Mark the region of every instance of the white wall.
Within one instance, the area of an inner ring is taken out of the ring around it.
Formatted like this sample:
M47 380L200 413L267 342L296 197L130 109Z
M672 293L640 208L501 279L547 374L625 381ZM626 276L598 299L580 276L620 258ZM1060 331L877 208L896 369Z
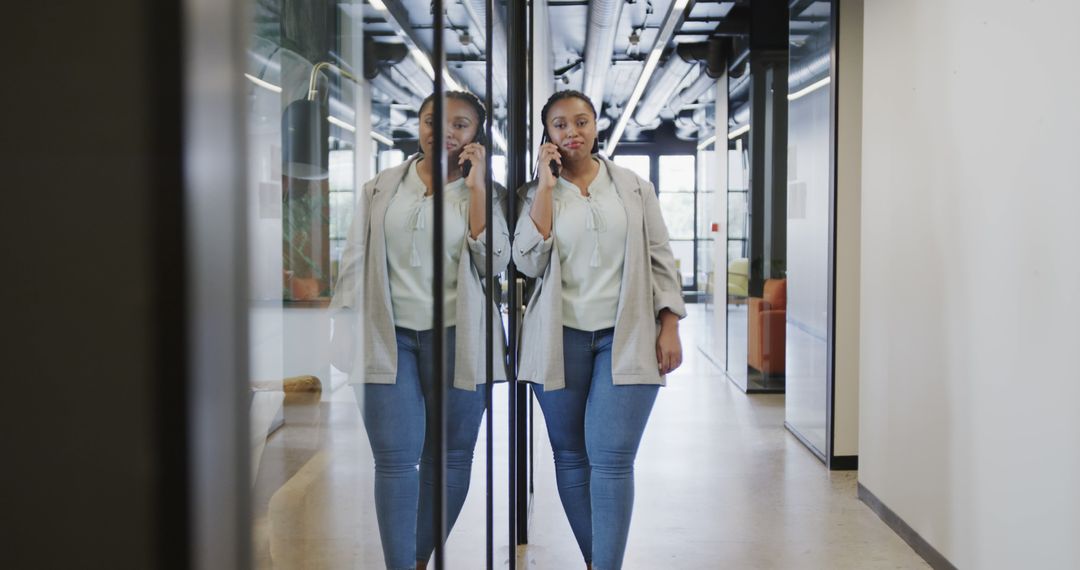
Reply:
M860 481L959 568L1079 568L1080 556L1080 373L1074 360L1080 352L1080 180L1077 176L1080 123L1079 36L1080 4L1069 0L1022 2L959 0L867 0L865 5L861 259Z

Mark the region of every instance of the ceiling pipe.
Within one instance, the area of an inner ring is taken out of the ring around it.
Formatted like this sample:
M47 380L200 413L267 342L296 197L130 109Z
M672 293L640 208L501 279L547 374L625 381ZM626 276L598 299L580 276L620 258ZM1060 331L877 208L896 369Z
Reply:
M749 122L750 114L750 104L748 101L735 110L731 115L729 123L730 127L738 127L746 124Z
M415 68L420 69L427 81L426 83L414 83L413 86L418 94L422 92L424 97L433 91L433 77L429 74L416 63L417 58L424 61L430 70L431 66L431 54L423 47L424 43L416 31L410 24L407 10L400 0L379 0L378 3L371 3L383 19L394 28L397 35L409 49L411 57L405 59L396 67L400 68L412 62ZM455 82L460 85L464 83L456 75L452 69L446 68L443 77L451 88ZM408 81L411 77L411 71L403 73Z
M695 122L693 112L689 110L685 110L679 112L673 120L674 126L678 129L689 132L697 129L700 125Z
M666 45L671 41L676 29L693 7L691 0L673 0L669 7L651 48L643 69L638 77L633 90L625 104L625 109L613 127L608 140L604 148L604 153L608 156L614 156L619 140L635 112L647 88L653 79ZM682 77L669 85L668 94L676 88ZM683 59L677 55L670 57L669 62ZM689 64L684 61L682 65L686 66L683 70L683 76ZM674 62L675 66L681 65Z
M393 81L384 73L380 73L370 80L374 88L391 97L393 101L411 106L418 109L421 102L422 98L398 85Z
M539 104L533 106L530 119L532 137L530 143L530 148L534 148L540 142L544 130L544 126L540 116L542 102L547 101L554 91L555 75L553 60L554 52L551 45L552 41L550 13L547 0L533 0L533 14L534 54L532 63L534 79L531 86L531 98ZM594 104L599 105L602 101L594 100Z
M729 99L734 100L743 98L748 94L750 85L750 75L742 75L730 88Z
M686 132L692 132L700 129L713 127L714 120L703 106L695 109L684 109L677 114L673 121L675 127L680 130Z
M379 74L381 66L391 66L396 65L408 57L408 48L405 44L377 42L369 36L365 37L363 72L366 79L370 80Z
M709 76L709 73L701 72L692 84L675 95L668 104L669 109L676 113L682 109L685 105L695 102L704 94L715 85L716 79Z
M658 117L666 102L671 98L672 94L685 78L693 64L683 57L683 51L677 49L663 66L648 92L641 101L634 116L637 125L646 125L654 123Z
M392 68L401 75L405 83L415 95L424 98L434 91L434 84L432 79L427 73L412 57L408 57Z
M507 37L499 2L492 2L495 8L492 17L492 37L490 41L485 37L486 25L486 6L487 0L466 0L463 4L469 17L477 31L477 36L483 39L486 58L491 56L494 74L493 81L501 95L507 93L505 78L507 67L506 55Z
M827 76L830 68L831 54L827 49L814 55L804 58L796 66L789 70L788 80L789 92L795 92ZM750 112L750 105L748 101L739 107L731 114L729 124L733 127L741 126L749 122ZM749 89L749 81L745 80L732 88L731 99L735 99L737 91Z
M715 114L712 107L699 107L693 110L692 116L694 123L702 127L711 127L715 126Z
M737 53L731 60L728 67L729 76L733 78L738 78L743 76L747 70L747 64L749 60L750 52L749 46Z
M723 75L728 53L731 51L729 47L730 41L720 37L710 37L708 41L691 43L679 44L676 49L682 57L688 61L704 64L702 71L713 79L718 79Z
M789 93L793 93L829 75L831 60L831 54L829 50L823 50L816 54L808 56L799 60L798 64L789 71L788 82L788 89Z
M591 99L599 112L603 105L605 83L611 67L615 36L624 0L594 0L589 2L588 15L588 23L584 58L583 85L582 91Z

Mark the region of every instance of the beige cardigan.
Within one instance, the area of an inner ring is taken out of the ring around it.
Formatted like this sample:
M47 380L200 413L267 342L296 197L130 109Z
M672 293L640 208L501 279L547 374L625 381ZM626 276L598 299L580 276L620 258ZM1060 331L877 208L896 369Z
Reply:
M401 165L382 171L363 187L360 207L350 229L340 266L339 277L330 309L338 314L351 312L360 328L355 350L351 350L350 383L394 384L396 380L397 347L388 273L383 222L389 204L412 164L420 155L415 155ZM475 391L475 385L486 383L485 352L484 306L485 297L482 281L487 248L485 230L477 240L464 239L459 265L453 387ZM509 233L502 209L507 190L496 184L496 205L492 214L495 243L493 249L493 272L503 272L510 261ZM494 305L490 309L495 332L495 380L505 380L505 340L500 313Z
M665 307L683 319L686 313L673 254L668 242L668 234L653 186L628 169L616 165L605 157L599 156L607 166L626 213L627 233L625 256L612 348L612 378L615 385L646 384L665 384L665 378L659 374L655 346L659 330L659 314ZM565 388L563 356L562 290L560 258L553 234L545 241L529 215L538 184L534 181L517 190L523 201L515 228L512 256L517 268L525 275L539 279L526 308L520 341L519 380L542 384L547 391Z

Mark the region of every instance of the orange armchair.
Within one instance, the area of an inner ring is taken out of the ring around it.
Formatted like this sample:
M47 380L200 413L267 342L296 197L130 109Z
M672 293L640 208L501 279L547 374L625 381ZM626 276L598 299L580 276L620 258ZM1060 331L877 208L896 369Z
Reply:
M762 298L751 297L749 301L748 318L748 364L764 374L783 374L785 370L786 290L786 279L769 279L765 282Z

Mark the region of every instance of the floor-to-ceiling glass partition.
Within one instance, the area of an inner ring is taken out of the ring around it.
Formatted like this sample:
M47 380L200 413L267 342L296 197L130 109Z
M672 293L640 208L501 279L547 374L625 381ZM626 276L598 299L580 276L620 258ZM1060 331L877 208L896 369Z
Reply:
M747 361L748 344L747 339L750 259L749 242L749 201L750 197L749 182L749 160L748 151L744 144L746 133L742 125L736 125L730 140L725 139L726 143L720 143L728 147L728 176L726 196L727 209L726 232L726 287L727 327L726 374L739 385L745 386L748 378Z
M346 330L354 330L356 321L329 309L332 298L338 296L341 271L349 271L350 231L362 200L361 184L393 162L379 151L391 148L390 101L374 93L363 75L363 8L360 2L338 4L258 1L254 2L246 55L247 101L249 311L252 433L253 552L256 568L303 567L319 560L327 564L380 564L383 559L371 489L374 484L374 462L369 443L360 429L360 411L347 387L355 342L333 355L331 338L344 347ZM328 425L342 421L358 427L353 437L330 440Z
M489 249L506 259L510 253L502 211L488 222L489 175L505 179L505 139L501 126L485 138L486 118L497 115L490 103L486 2L445 2L442 11L426 0L342 1L252 0L245 53L249 306L251 390L252 528L256 568L399 568L445 554L446 566L487 567L491 525L484 420L489 406L483 316L502 321L496 308L485 308L487 290L499 301L501 291L486 282ZM505 377L503 328L494 327L494 376ZM490 88L496 101L505 100L505 80ZM429 100L439 84L458 95ZM487 169L487 157L503 156Z
M829 327L831 271L830 238L833 199L832 154L833 97L830 86L832 31L830 24L832 1L799 2L789 16L791 41L788 107L788 178L787 263L786 419L787 425L821 456L828 454L828 368L830 337Z

